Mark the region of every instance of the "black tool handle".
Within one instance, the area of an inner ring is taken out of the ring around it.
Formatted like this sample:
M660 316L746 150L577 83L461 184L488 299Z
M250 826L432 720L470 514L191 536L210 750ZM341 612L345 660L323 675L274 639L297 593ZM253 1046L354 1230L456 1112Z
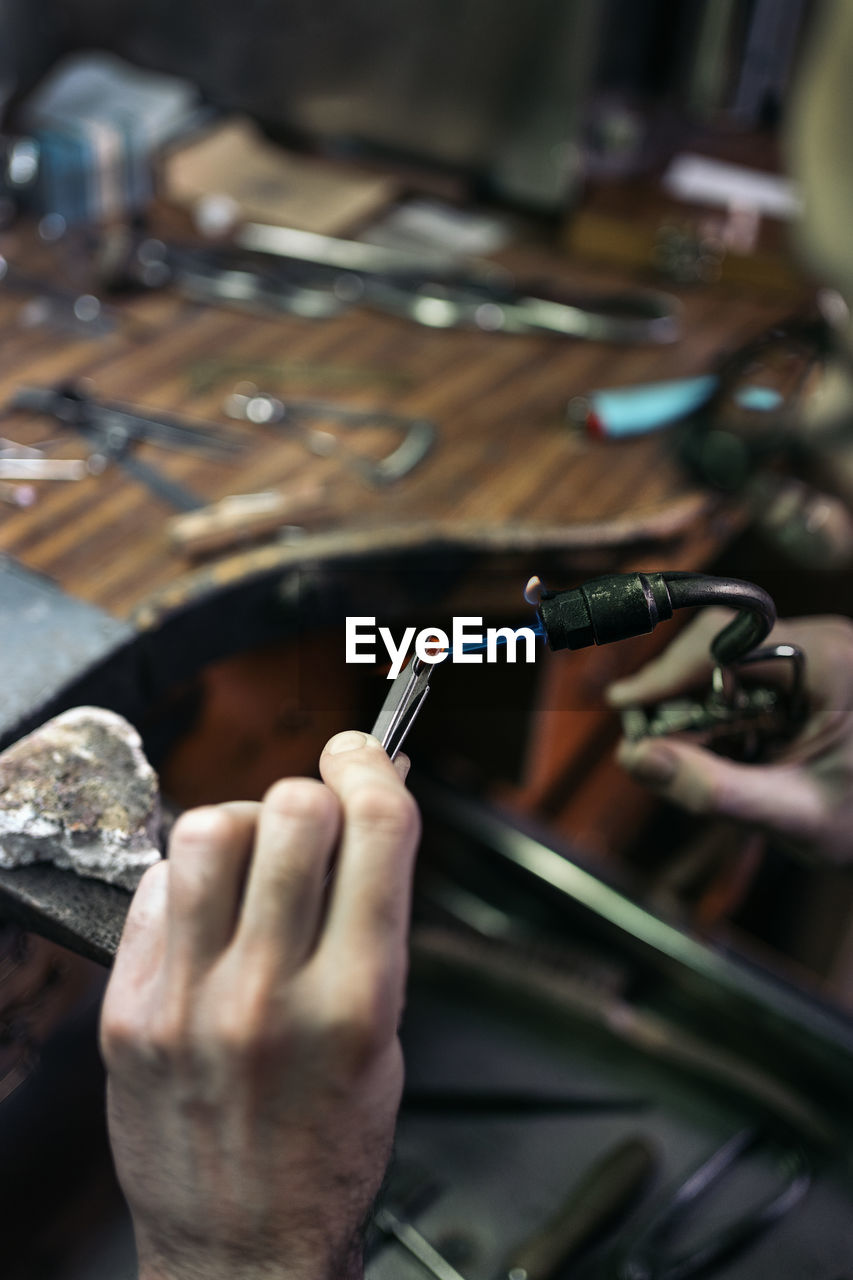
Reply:
M573 649L622 640L651 632L659 622L668 620L676 609L714 605L726 606L738 610L737 616L721 630L712 643L711 652L715 662L726 666L738 661L766 638L777 619L773 599L759 586L742 580L701 574L669 572L611 574L566 591L544 593L540 602L539 616L542 629L552 650Z
M547 1223L511 1252L501 1269L500 1280L549 1280L583 1248L626 1213L647 1183L657 1164L656 1151L645 1138L632 1137L620 1143L596 1162L581 1180L558 1211Z
M179 511L188 512L200 509L205 504L202 500L181 483L170 478L154 466L126 451L114 454L116 463L132 478L146 487L152 495Z

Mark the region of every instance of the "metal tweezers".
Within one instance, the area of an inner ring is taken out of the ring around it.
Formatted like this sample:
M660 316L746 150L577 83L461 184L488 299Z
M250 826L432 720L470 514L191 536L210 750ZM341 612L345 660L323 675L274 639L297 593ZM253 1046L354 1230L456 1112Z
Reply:
M396 757L429 692L429 684L435 664L425 662L415 656L394 681L390 689L371 732L377 738L392 760Z

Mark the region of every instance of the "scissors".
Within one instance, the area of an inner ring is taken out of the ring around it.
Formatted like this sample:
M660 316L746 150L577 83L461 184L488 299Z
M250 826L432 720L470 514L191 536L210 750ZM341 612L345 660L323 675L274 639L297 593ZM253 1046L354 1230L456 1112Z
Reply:
M399 752L410 729L421 709L429 690L434 664L415 656L393 682L371 732L376 737L392 761Z
M808 1191L812 1177L806 1158L798 1147L785 1145L777 1154L779 1185L764 1201L745 1210L738 1218L678 1252L671 1244L671 1240L696 1204L750 1151L766 1144L759 1129L747 1128L735 1134L693 1171L674 1191L631 1244L618 1273L619 1280L683 1280L705 1274L740 1253L796 1206Z

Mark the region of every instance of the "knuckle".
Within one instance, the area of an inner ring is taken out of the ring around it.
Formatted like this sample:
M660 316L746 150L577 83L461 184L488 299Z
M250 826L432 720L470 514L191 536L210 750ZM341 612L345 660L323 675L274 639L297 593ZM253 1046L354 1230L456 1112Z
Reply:
M139 1043L139 1029L135 1020L127 1010L107 1001L104 1006L99 1027L99 1040L102 1057L108 1068L125 1061L134 1055Z
M369 784L358 790L352 798L349 806L351 818L360 825L399 839L401 841L416 840L420 830L420 815L416 804L411 794L403 788Z
M316 824L330 822L337 814L337 803L332 793L323 783L311 778L288 778L276 782L267 792L264 798L264 804L280 815L308 824Z
M193 1039L188 1019L177 1012L167 1008L151 1018L139 1037L139 1043L147 1058L158 1062L179 1064L189 1059L192 1054Z
M193 1055L193 1041L187 1020L177 1017L173 1012L161 1011L153 1015L135 1014L131 1009L116 1009L107 1002L102 1015L100 1029L100 1045L105 1064L110 1070L132 1066L163 1074L188 1063Z
M158 991L153 993L155 997L141 1016L137 1032L138 1041L145 1053L151 1060L171 1063L180 1066L192 1057L199 1010L196 995L191 987L167 975Z
M135 933L145 933L147 944L151 944L153 932L161 927L165 914L170 871L168 859L163 858L144 872L131 901L122 935L120 952L123 958L126 953L126 941Z
M281 1066L288 1059L288 1047L292 1039L286 1026L277 1022L258 1022L247 1017L235 1010L219 1019L208 1050L226 1069L234 1078L244 1078L246 1073Z
M160 880L168 880L168 859L162 858L147 868L141 877L132 901L130 910L131 912L142 904L147 903L149 899L155 896L160 888Z
M357 1077L369 1068L381 1051L384 1041L380 1022L375 1011L367 1004L361 1007L355 1006L327 1016L324 1027L324 1038L329 1054L337 1072L348 1078Z
M235 817L223 808L216 806L205 806L183 812L177 819L172 830L170 841L170 855L173 859L185 850L195 849L200 845L212 843L226 843L233 839L236 828Z
M239 1062L251 1060L262 1055L272 1048L274 1038L263 1022L256 1021L240 1008L231 1008L222 1011L217 1021L214 1037L217 1048L228 1060Z
M213 1022L210 1027L210 1040L225 1058L234 1062L250 1062L279 1052L290 1027L286 1001L280 997L272 975L265 972L245 973L239 988L226 993L224 998L217 1003Z
M351 972L345 981L336 982L318 1008L320 1031L329 1057L338 1071L349 1077L360 1074L379 1056L396 1033L397 1019L387 989L384 971L366 963Z
M175 919L187 917L202 910L211 897L223 891L223 876L225 868L243 857L245 838L235 817L224 810L212 808L204 811L198 810L189 815L191 821L182 831L176 829L173 833L168 862L170 866L169 900ZM193 827L192 823L202 813L204 818Z

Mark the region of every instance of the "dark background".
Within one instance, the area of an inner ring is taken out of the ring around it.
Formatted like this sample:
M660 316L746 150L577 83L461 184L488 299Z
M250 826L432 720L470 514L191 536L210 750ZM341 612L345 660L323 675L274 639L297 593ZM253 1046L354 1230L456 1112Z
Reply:
M816 0L488 0L242 0L153 0L145 5L121 0L0 0L0 98L15 102L62 53L90 47L115 51L136 64L189 77L216 106L249 112L288 141L321 142L332 150L416 159L470 175L486 191L514 203L550 210L565 205L577 191L579 171L653 164L698 126L739 129L772 126L778 117Z

